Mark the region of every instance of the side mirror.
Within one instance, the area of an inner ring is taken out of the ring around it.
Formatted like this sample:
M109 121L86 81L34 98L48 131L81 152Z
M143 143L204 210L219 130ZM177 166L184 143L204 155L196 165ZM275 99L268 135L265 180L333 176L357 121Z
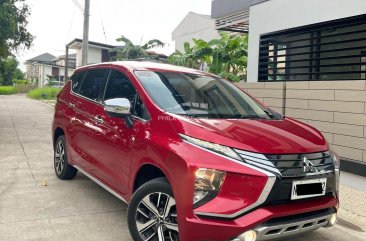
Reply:
M116 99L111 99L104 101L104 109L108 115L113 116L111 117L123 118L125 119L125 123L128 128L131 128L133 125L133 120L131 112L131 103L128 99L124 98L114 98Z
M114 98L116 99L111 99L104 101L104 109L109 116L123 118L127 117L131 115L131 103L128 99L124 98Z

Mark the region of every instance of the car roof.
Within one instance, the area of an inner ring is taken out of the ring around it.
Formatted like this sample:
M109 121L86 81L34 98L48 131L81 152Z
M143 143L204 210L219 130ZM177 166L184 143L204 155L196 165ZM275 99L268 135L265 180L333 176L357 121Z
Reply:
M81 67L77 70L83 70L87 68L98 67L117 66L121 66L129 69L134 71L137 70L145 70L166 71L181 72L195 74L200 74L211 75L211 74L201 71L194 69L179 66L167 64L150 62L132 61L117 61L113 62L107 62L96 64Z

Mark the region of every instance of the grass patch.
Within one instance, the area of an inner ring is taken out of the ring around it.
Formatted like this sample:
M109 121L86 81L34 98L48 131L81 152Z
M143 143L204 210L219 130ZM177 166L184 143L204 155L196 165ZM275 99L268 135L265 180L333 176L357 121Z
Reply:
M49 100L56 99L57 94L61 91L61 88L46 87L44 88L38 88L30 91L27 95L28 97L34 99L38 99Z
M16 94L17 93L27 93L32 90L38 87L36 85L26 84L15 84L14 86Z
M16 93L16 91L14 87L12 86L0 86L0 95L10 95Z

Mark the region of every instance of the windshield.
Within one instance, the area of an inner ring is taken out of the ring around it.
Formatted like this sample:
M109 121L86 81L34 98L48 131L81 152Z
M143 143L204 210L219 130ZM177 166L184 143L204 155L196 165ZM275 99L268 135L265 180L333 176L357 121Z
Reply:
M242 119L271 119L275 118L275 114L269 110L266 109L251 98L235 86L224 80L205 75L183 73L179 72L163 72L141 71L135 71L136 75L150 96L158 106L167 112L197 118Z

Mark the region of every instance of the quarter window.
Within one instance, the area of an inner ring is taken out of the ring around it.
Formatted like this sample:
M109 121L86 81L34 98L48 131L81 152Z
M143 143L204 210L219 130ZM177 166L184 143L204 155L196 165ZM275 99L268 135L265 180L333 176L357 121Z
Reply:
M71 85L72 89L72 90L74 93L78 93L80 86L85 75L85 72L81 71L82 72L76 72L71 76L72 86Z

